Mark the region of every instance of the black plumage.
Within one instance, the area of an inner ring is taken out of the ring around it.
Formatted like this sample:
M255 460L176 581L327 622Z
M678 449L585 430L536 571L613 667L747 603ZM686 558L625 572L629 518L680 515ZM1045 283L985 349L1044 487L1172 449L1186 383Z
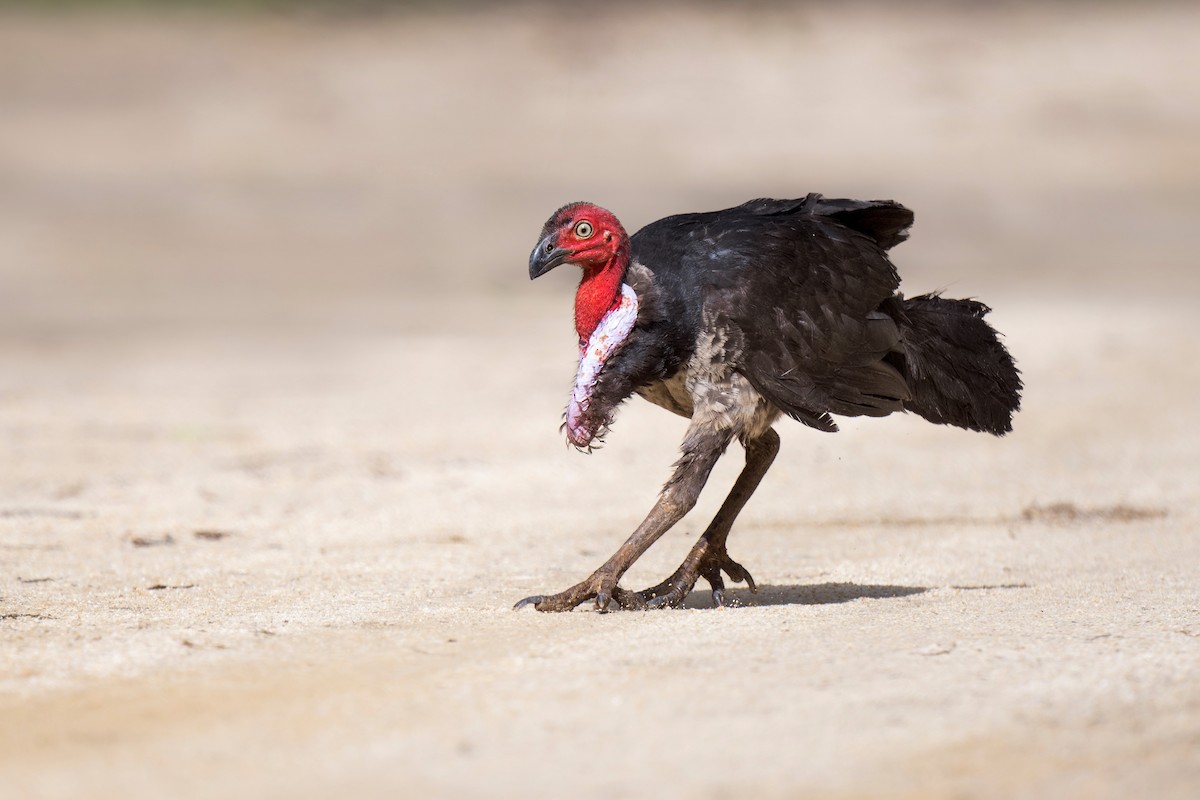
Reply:
M622 279L636 291L640 306L633 332L604 365L593 388L584 428L603 434L621 402L635 393L693 420L676 471L651 515L619 553L585 582L557 596L530 598L541 610L562 610L593 596L602 608L614 597L624 606L676 605L701 575L710 581L720 603L722 574L750 576L724 552L728 529L773 458L779 440L770 426L783 414L821 431L837 431L834 416L881 416L908 410L930 421L1000 435L1010 430L1023 386L1013 360L985 318L989 308L980 302L929 295L907 298L899 293L900 278L886 251L905 240L914 214L896 202L828 199L812 194L795 200L760 199L719 211L671 216L649 224L629 238L629 256ZM694 503L713 463L735 437L747 447L747 468L719 515L675 576L642 593L617 588L616 580L642 551ZM571 205L558 212L572 220Z
M607 416L637 389L672 376L690 357L702 327L722 329L731 337L732 364L757 390L784 413L820 431L838 430L831 416L882 416L905 409L934 422L994 433L1010 431L1012 413L1018 408L1021 380L1011 358L983 317L989 309L980 303L928 295L906 299L897 292L901 278L885 251L905 239L914 214L892 201L827 200L816 194L800 200L756 200L722 211L672 216L647 225L632 236L632 263L644 267L650 278L634 268L630 283L644 298L636 333L602 372L591 413Z

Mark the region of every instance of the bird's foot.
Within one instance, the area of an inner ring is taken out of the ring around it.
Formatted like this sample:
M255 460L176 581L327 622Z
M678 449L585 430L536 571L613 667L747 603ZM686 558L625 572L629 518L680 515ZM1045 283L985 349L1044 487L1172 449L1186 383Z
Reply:
M646 608L647 604L640 595L617 586L617 576L601 568L586 580L558 594L533 596L522 599L514 605L515 610L531 605L537 610L543 612L557 612L570 611L589 600L593 600L596 610L603 613L609 611L614 601L619 608L628 609Z
M710 584L714 606L721 607L725 605L723 572L734 582L745 582L752 593L757 593L757 587L750 573L741 565L729 556L723 544L719 546L712 545L703 537L695 546L687 558L674 573L660 584L637 593L645 608L677 608L693 589L698 579L702 577Z

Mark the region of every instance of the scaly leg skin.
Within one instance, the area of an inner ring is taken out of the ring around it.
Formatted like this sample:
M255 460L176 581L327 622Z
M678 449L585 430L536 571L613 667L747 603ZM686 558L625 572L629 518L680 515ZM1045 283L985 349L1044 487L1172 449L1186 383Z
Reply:
M694 506L714 466L731 440L731 433L693 424L684 440L682 456L652 510L625 543L598 569L584 581L558 594L525 598L514 605L515 610L532 604L539 612L568 611L593 598L598 611L606 611L614 599L620 608L645 608L646 604L640 594L625 590L617 585L620 578L647 549Z
M746 582L752 593L757 591L756 584L748 571L729 557L726 548L726 541L734 521L752 495L773 462L780 445L778 434L769 428L763 436L745 443L746 464L730 493L713 520L676 571L660 584L637 593L637 597L649 608L678 607L689 594L700 576L705 578L711 586L714 605L718 607L724 605L724 587L722 571L734 582ZM639 607L635 600L626 599L626 603L631 607Z

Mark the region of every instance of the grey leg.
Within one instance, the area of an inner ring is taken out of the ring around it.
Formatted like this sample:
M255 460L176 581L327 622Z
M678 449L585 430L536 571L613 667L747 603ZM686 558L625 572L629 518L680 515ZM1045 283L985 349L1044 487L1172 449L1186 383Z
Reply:
M616 584L630 566L659 538L693 508L714 466L727 447L732 437L728 431L715 430L710 427L693 425L689 430L682 447L683 453L651 512L621 547L587 579L558 594L525 598L516 604L515 608L533 605L538 611L568 611L593 597L597 609L604 611L615 598L621 607L645 607L645 603L639 594L622 589Z
M711 585L714 605L724 605L722 570L735 582L745 581L753 592L757 588L749 572L729 557L726 548L726 541L734 521L756 489L770 467L780 447L779 434L770 429L757 439L745 442L746 464L730 493L714 518L678 569L661 583L637 594L650 607L677 607L691 591L699 577L704 577Z

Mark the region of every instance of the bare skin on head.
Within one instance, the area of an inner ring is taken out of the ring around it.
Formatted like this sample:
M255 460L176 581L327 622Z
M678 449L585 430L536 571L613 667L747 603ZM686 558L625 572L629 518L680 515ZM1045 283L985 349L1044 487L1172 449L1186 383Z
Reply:
M981 303L924 296L905 299L898 291L899 278L885 251L905 238L912 212L891 201L826 200L811 194L799 200L756 200L724 211L673 216L651 224L630 238L612 213L586 202L565 206L549 219L530 258L531 279L567 262L579 266L583 272L574 307L581 363L568 411L567 437L583 450L604 435L620 403L635 394L691 420L674 471L648 515L618 550L585 580L557 594L526 597L515 608L531 605L541 611L566 611L592 600L598 610L675 607L682 603L702 576L710 585L715 606L725 604L725 577L757 589L751 574L727 554L727 538L736 519L771 466L781 443L772 425L784 414L821 431L837 431L830 414L880 416L908 410L932 422L1003 435L1020 403L1021 380L1010 356L983 317L989 309ZM621 577L651 545L693 508L714 466L735 438L745 448L746 464L718 512L678 569L661 583L635 593L618 586Z

